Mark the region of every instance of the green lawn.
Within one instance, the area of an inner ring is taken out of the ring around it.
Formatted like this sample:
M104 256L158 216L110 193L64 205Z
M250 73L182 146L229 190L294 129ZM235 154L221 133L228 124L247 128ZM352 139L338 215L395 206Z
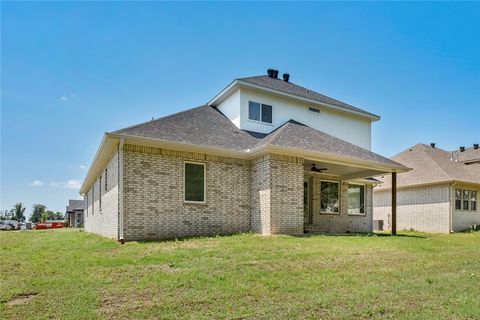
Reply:
M118 243L76 230L50 230L44 231L0 232L1 271L0 318L14 319L37 318L73 319L106 318L118 319L135 318L167 319L172 318L286 319L297 318L350 319L354 318L459 319L478 319L480 315L480 232L448 235L431 235L408 233L396 237L384 236L313 236L307 237L240 235L211 238L199 238L180 241Z

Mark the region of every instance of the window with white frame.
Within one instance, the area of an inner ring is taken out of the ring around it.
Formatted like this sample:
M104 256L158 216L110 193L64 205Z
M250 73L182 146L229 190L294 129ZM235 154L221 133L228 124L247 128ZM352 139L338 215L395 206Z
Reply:
M206 181L205 177L206 173L206 166L204 163L184 162L184 202L194 202L205 203L205 188Z
M257 102L249 101L248 119L252 120L271 124L272 122L272 106L270 105L262 104Z
M365 214L365 186L361 185L349 184L348 187L348 214L353 215L358 214L356 215L361 215Z
M321 181L320 184L321 193L320 198L320 209L321 213L335 214L339 213L339 186L340 186L339 182L327 181Z
M476 211L477 209L477 191L462 189L455 189L455 209L457 210L472 211Z
M92 217L94 214L94 198L95 192L94 194L95 186L95 182L92 187L92 197L91 201L92 207Z

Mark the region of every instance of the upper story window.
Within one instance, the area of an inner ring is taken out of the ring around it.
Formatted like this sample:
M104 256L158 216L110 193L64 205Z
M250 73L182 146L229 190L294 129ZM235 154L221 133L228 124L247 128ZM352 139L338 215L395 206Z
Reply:
M455 209L458 210L467 210L476 211L477 209L477 192L472 190L455 189Z
M257 102L249 101L248 119L261 122L268 123L272 124L272 106L270 105L262 104Z
M309 111L317 113L320 113L320 110L316 108L311 107L307 108L309 109Z

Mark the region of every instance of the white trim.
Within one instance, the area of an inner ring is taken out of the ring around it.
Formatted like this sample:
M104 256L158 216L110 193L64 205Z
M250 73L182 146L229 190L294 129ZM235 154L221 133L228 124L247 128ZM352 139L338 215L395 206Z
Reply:
M201 162L187 161L183 161L183 202L189 204L206 204L207 198L206 179L206 163ZM185 199L186 195L185 190L186 181L185 180L186 176L185 175L185 170L186 172L185 166L187 163L201 165L203 165L204 169L204 190L203 201L199 201L187 200Z
M273 112L274 108L273 105L261 102L254 101L250 100L248 100L247 120L248 121L260 124L263 124L268 125L273 127L274 111ZM252 119L249 118L250 114L250 103L254 103L259 104L260 108L259 112L260 120L256 120ZM269 122L263 121L263 106L267 106L271 107L271 122Z
M325 215L340 215L342 207L341 204L341 181L330 180L326 179L320 179L320 206L319 210L320 214ZM338 187L337 186L338 204L338 212L323 212L322 209L322 191L321 186L322 182L325 182L336 183Z

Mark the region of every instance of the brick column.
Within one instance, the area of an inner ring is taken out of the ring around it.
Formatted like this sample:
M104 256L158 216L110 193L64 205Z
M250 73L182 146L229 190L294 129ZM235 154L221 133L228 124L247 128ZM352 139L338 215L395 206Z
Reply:
M268 154L252 161L252 183L251 228L253 232L260 233L265 235L278 234L303 234L303 183L304 177L303 162L302 158Z

